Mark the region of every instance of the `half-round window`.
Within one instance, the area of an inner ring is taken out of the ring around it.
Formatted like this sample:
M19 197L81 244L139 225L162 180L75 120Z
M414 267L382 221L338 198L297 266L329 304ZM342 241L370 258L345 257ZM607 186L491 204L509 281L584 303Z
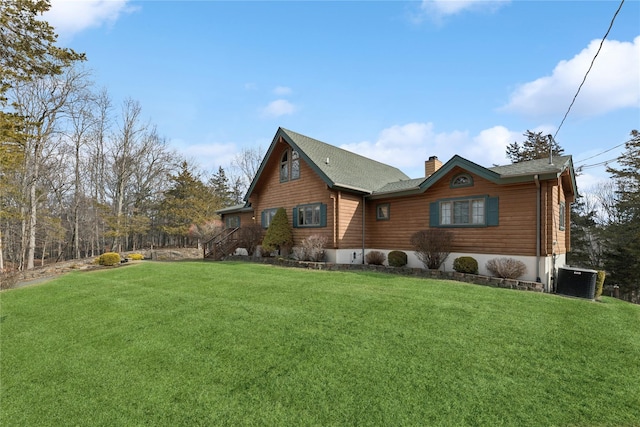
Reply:
M473 186L473 179L469 174L463 173L465 174L459 174L453 177L450 184L451 187L464 187Z

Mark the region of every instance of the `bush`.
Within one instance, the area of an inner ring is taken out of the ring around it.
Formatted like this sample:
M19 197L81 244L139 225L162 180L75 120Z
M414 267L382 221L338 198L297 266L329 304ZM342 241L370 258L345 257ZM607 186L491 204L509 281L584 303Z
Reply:
M382 252L378 251L371 251L366 254L365 259L365 260L367 264L376 265L383 265L386 259L386 255Z
M286 212L284 208L278 208L265 234L262 244L263 253L268 252L269 253L278 250L282 252L284 256L293 245L293 237L290 223L289 223Z
M467 256L462 256L464 257L459 257L454 260L453 267L455 271L461 273L474 274L478 274L478 262L473 257Z
M603 286L605 281L606 273L603 271L599 270L597 273L596 284L595 299L599 299L601 297L603 290Z
M521 261L510 258L495 258L490 260L486 263L486 267L494 276L509 279L516 279L522 276L526 271L526 265Z
M127 257L131 260L145 260L144 255L137 253L133 253L135 254L131 254Z
M120 256L118 253L112 252L108 252L103 254L98 258L99 260L99 264L102 265L107 266L111 266L116 265L120 263Z
M241 226L238 232L238 241L239 247L246 249L248 255L253 256L262 238L263 232L261 225L254 223L250 223L252 224Z
M388 262L390 266L397 267L404 267L407 263L408 262L407 255L405 252L401 251L393 250L395 251L391 251L388 255Z
M439 269L451 252L452 238L452 233L448 230L437 228L432 228L424 230L418 231L411 236L411 242L418 258L422 261L426 268L431 269Z
M327 237L320 235L311 235L301 241L301 247L294 248L294 257L299 260L305 261L318 262L323 261L325 253L324 249L327 242Z

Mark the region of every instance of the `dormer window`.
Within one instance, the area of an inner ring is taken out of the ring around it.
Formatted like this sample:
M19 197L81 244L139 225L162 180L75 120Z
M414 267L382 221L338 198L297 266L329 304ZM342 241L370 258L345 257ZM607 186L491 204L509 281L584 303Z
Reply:
M469 174L463 173L464 174L459 174L453 177L453 178L450 183L450 187L453 188L464 187L468 187L473 186L473 179Z
M280 182L285 182L291 180L300 179L300 166L299 153L293 149L291 152L291 156L289 156L289 151L287 148L282 155L280 165Z

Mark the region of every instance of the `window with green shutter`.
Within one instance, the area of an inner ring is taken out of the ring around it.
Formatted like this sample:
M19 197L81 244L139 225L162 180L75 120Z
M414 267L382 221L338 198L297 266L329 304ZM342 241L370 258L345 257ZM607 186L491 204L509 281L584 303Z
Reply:
M327 213L326 204L320 203L316 203L310 204L299 205L293 208L293 228L318 227L326 227L326 221Z
M485 196L471 196L471 197L444 199L430 203L430 218L429 223L430 227L473 227L498 226L498 198Z

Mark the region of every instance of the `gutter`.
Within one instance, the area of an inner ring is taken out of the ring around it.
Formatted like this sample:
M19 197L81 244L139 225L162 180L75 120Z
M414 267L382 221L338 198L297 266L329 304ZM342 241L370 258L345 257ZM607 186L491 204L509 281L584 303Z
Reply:
M539 178L539 174L534 175L534 179L536 186L536 252L536 281L541 282L540 275L540 267L541 245L541 201L540 202L541 194L541 187ZM544 283L544 291L548 293L548 285Z
M366 263L365 262L365 209L366 197L364 194L362 197L362 264Z

